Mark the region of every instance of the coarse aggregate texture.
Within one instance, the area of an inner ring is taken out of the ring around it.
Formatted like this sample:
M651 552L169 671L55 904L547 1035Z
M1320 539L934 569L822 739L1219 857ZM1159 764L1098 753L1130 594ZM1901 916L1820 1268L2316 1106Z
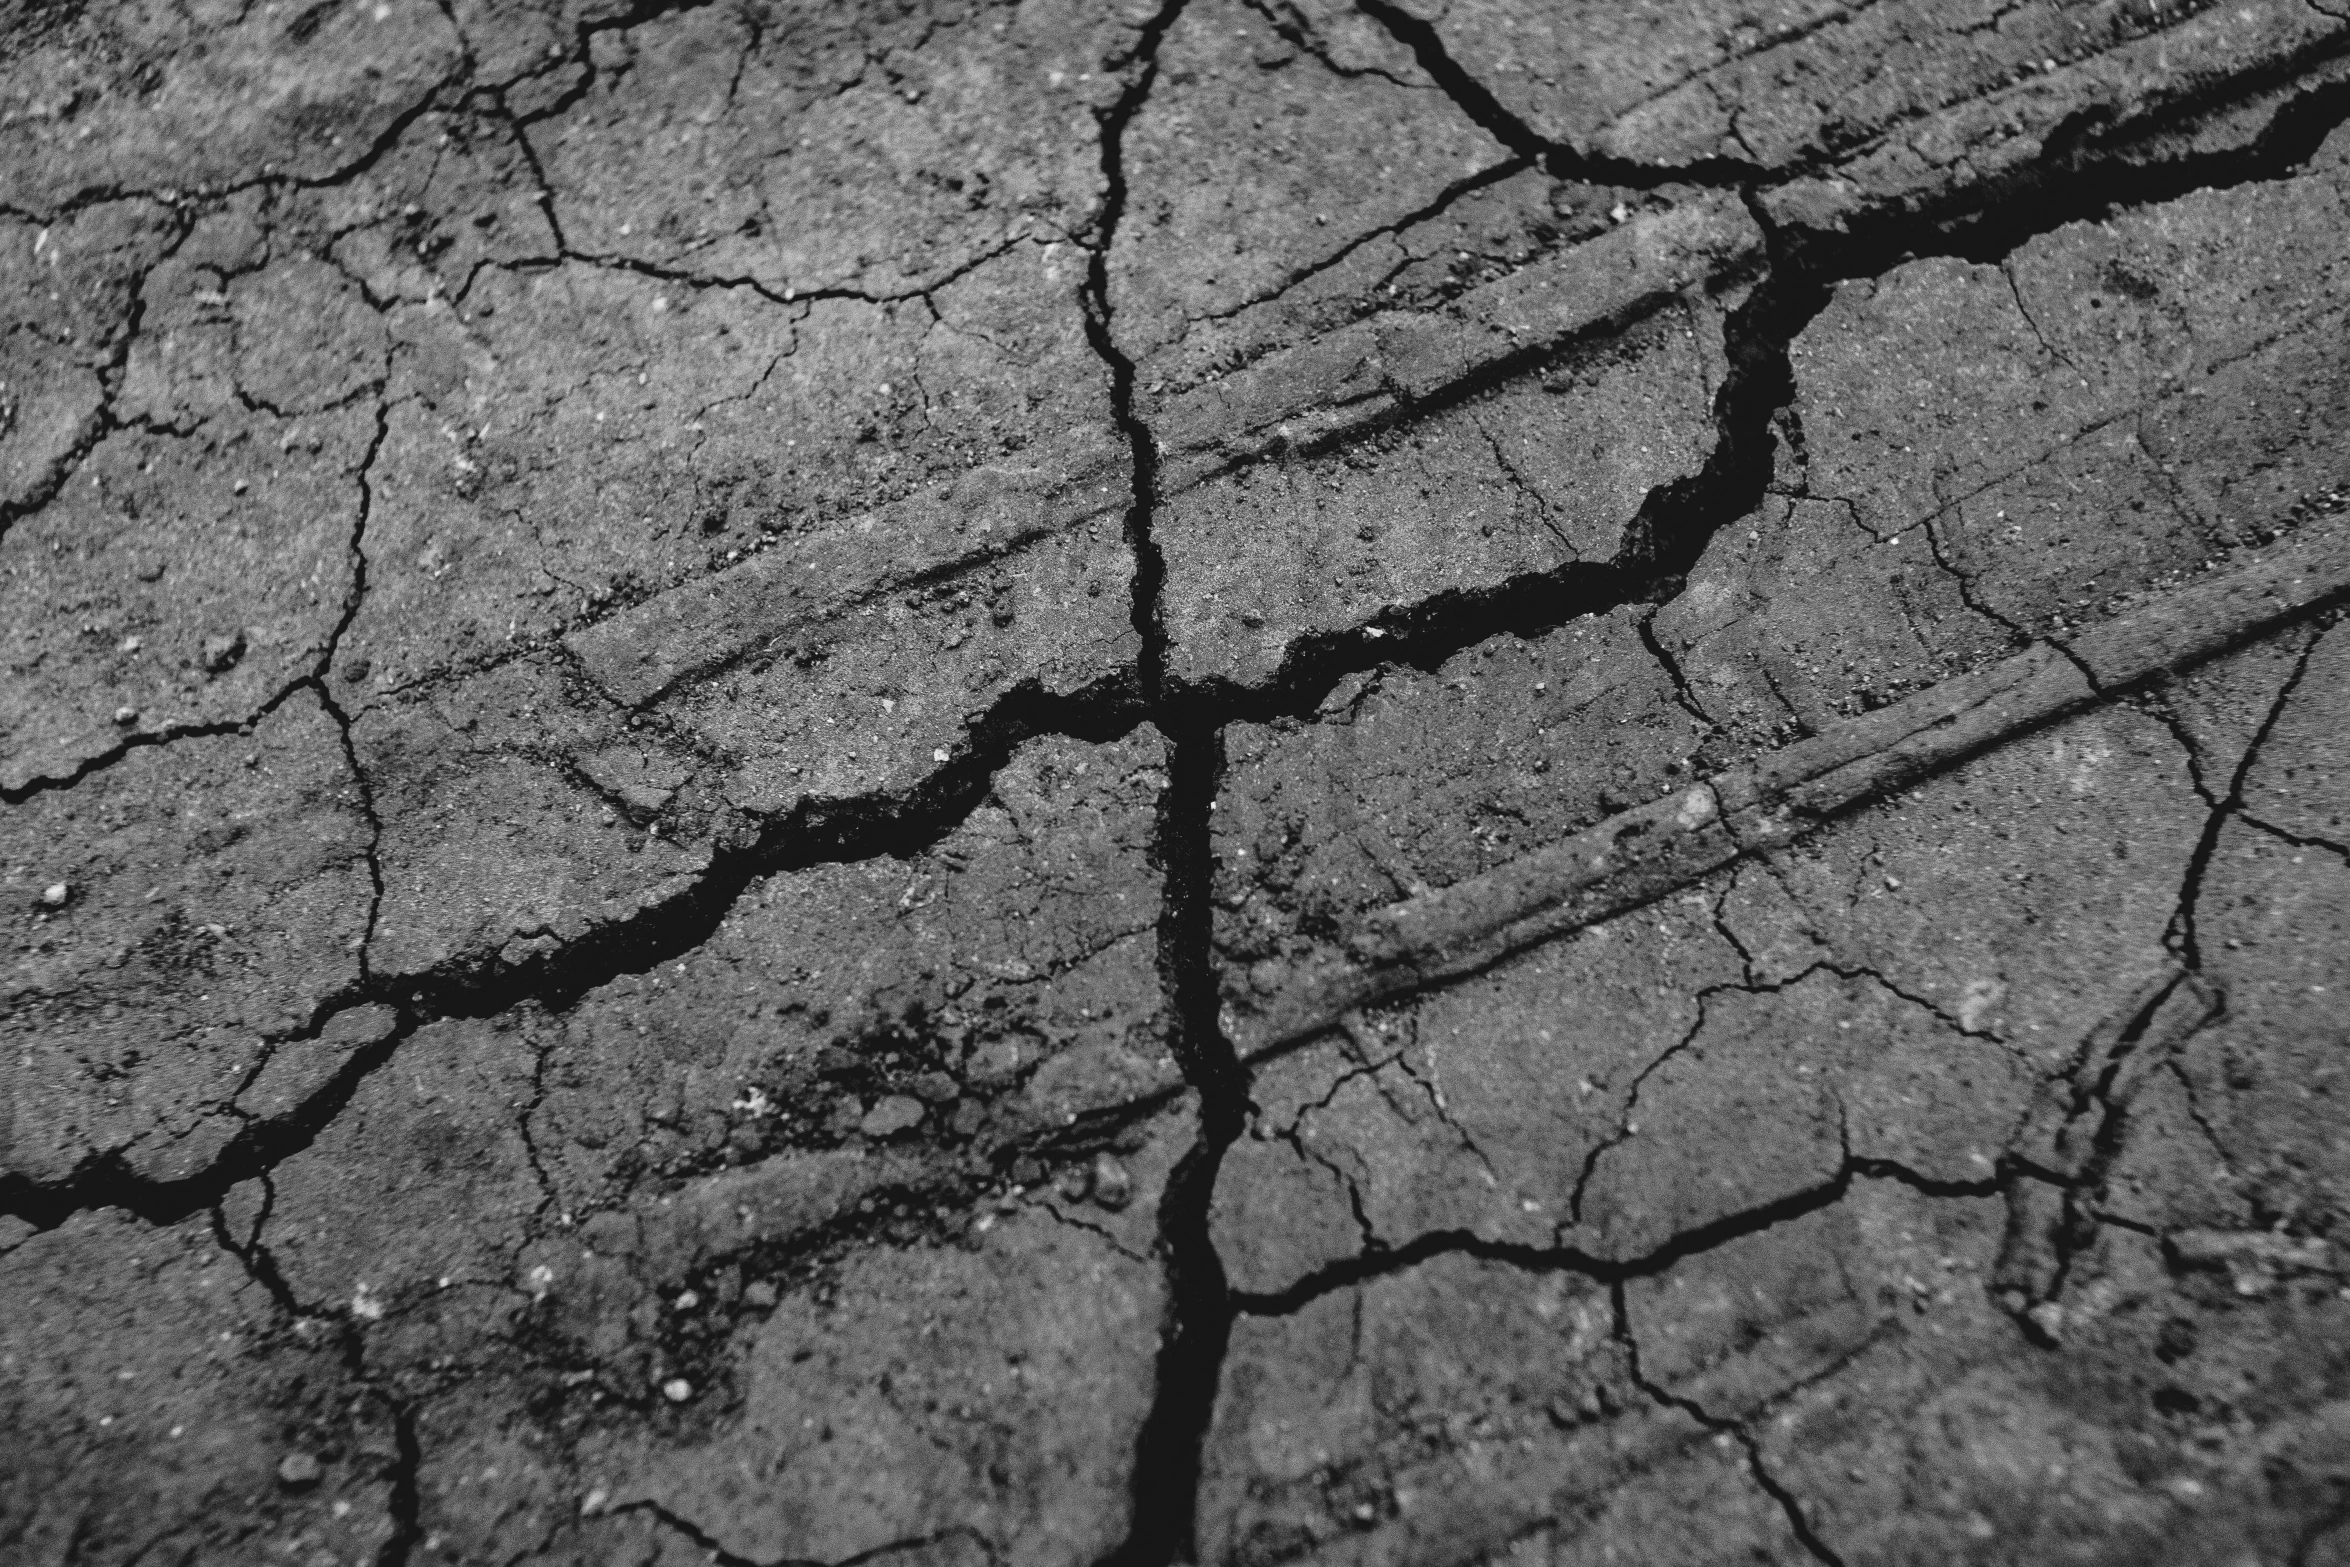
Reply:
M35 0L0 18L0 1564L825 1567L2061 1563L2305 1567L2350 1560L2350 629L2350 13L2330 0L1889 0L1607 5L1501 0L352 1L101 5Z

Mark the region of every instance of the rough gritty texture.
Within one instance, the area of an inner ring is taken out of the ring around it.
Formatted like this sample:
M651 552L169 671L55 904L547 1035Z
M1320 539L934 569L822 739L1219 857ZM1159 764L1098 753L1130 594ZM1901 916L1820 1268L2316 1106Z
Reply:
M916 0L890 5L323 2L0 6L0 1557L38 1567L1359 1564L2327 1563L2350 1559L2350 1082L2350 629L2350 14L2324 1L1597 5L1508 0Z

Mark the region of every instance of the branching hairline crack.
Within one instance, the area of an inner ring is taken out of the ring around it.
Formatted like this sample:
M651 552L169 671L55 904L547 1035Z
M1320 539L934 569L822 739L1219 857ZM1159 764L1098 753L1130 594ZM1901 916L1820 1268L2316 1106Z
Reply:
M1292 269L1278 281L1234 303L1192 318L1192 323L1227 321L1279 298L1320 274L1340 265L1362 247L1384 237L1400 236L1406 229L1441 216L1467 196L1526 171L1532 163L1513 155L1450 183L1425 205L1350 237L1344 244L1323 256Z
M1631 1327L1629 1305L1624 1284L1620 1279L1611 1286L1610 1295L1615 1337L1625 1351L1628 1372L1635 1385L1657 1405L1678 1410L1708 1429L1731 1437L1740 1447L1751 1478L1779 1507L1797 1541L1807 1553L1826 1567L1843 1567L1843 1558L1819 1537L1796 1496L1767 1468L1759 1441L1744 1422L1713 1414L1691 1397L1674 1393L1648 1377L1641 1363L1638 1341Z
M1937 1200L1996 1196L2028 1173L2012 1162L1977 1180L1951 1180L1923 1175L1894 1160L1846 1151L1835 1171L1824 1180L1747 1209L1737 1210L1673 1233L1647 1251L1623 1257L1602 1256L1566 1242L1542 1246L1499 1240L1468 1229L1436 1230L1320 1266L1276 1291L1233 1291L1234 1307L1251 1317L1291 1317L1321 1298L1449 1256L1469 1256L1530 1271L1574 1274L1604 1284L1660 1275L1681 1263L1841 1203L1858 1180L1890 1182Z

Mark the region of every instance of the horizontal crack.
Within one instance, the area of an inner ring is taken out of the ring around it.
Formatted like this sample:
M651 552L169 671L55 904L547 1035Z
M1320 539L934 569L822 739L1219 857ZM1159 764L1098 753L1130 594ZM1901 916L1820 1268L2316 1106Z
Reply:
M1931 1197L1983 1197L1996 1195L2022 1173L2011 1167L1978 1181L1946 1181L1923 1176L1892 1161L1848 1154L1830 1179L1765 1204L1726 1215L1674 1235L1653 1250L1628 1258L1607 1258L1571 1245L1539 1246L1494 1240L1465 1230L1428 1231L1401 1243L1374 1248L1323 1265L1278 1291L1232 1291L1234 1311L1253 1317L1289 1317L1330 1294L1423 1265L1441 1256L1466 1256L1530 1271L1572 1273L1605 1284L1661 1274L1681 1262L1842 1202L1857 1180L1889 1180Z
M515 966L482 959L404 978L372 974L320 1004L311 1023L279 1043L316 1036L337 1014L375 1004L389 1005L400 1020L390 1036L358 1052L308 1103L286 1117L247 1123L206 1170L166 1182L137 1176L118 1156L100 1155L64 1177L44 1182L0 1175L0 1213L12 1213L46 1229L87 1208L117 1207L157 1221L172 1221L208 1206L221 1192L305 1148L405 1037L435 1020L499 1016L527 1002L558 1012L612 979L642 972L696 949L711 937L753 883L765 877L822 864L917 855L953 831L987 800L995 777L1019 745L1042 735L1063 735L1092 744L1113 742L1147 720L1125 681L1087 698L1056 699L1023 690L997 705L975 729L967 750L904 795L805 803L739 848L719 850L696 886L678 897Z
M314 688L314 676L305 675L284 685L248 712L234 718L173 725L134 734L119 743L82 759L66 772L36 776L17 787L0 786L0 804L21 805L41 795L67 790L119 765L142 752L169 747L184 741L248 733L300 692Z

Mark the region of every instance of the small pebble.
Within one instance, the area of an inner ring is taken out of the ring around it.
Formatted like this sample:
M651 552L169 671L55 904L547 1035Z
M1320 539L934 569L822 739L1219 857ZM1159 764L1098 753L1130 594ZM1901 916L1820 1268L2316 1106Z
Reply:
M136 709L127 705L118 708L113 715L113 721L119 726L128 727L136 724L139 715Z
M322 1467L318 1459L308 1453L294 1452L286 1455L277 1467L278 1478L288 1489L305 1489L317 1483L322 1474Z
M744 1290L743 1299L746 1304L754 1309L765 1310L772 1309L778 1302L780 1295L772 1284L762 1280L751 1283Z
M662 1387L663 1395L672 1403L682 1403L691 1399L694 1390L691 1383L683 1378L673 1378L664 1383Z
M67 883L59 882L47 886L40 895L39 901L45 906L51 908L60 908L66 905L71 897L71 888Z
M680 1311L691 1311L700 1305L699 1292L689 1289L676 1296L673 1303L675 1308Z
M1097 1155L1092 1172L1092 1198L1098 1205L1113 1211L1124 1209L1133 1194L1131 1177L1123 1165L1107 1153Z

